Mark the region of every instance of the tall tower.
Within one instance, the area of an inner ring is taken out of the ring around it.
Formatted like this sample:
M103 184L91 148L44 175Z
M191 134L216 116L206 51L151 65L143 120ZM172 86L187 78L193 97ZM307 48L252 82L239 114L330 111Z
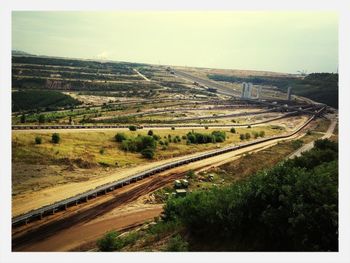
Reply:
M242 89L241 98L245 98L246 92L246 87L247 89L246 84L244 81L242 84Z
M262 86L259 86L258 88L257 95L257 99L260 100L261 98Z
M290 101L291 99L292 91L292 87L288 87L287 94L287 100Z
M252 92L252 83L248 83L248 87L247 98L251 98Z

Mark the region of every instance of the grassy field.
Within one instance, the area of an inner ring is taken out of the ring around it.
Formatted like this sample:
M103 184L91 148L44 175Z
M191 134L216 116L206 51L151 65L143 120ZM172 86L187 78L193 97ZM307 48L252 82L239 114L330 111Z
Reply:
M139 153L126 152L120 149L120 144L113 139L117 131L77 131L61 132L60 135L61 140L59 144L53 144L51 141L52 132L33 132L13 132L12 137L12 150L13 194L29 190L36 190L54 185L87 180L92 177L101 175L120 167L132 167L152 161L146 159ZM158 144L155 155L154 160L162 160L184 155L217 148L230 144L240 142L239 133L255 132L264 131L266 137L283 132L283 130L273 129L269 126L260 127L236 129L236 134L230 133L228 129L219 129L226 131L227 138L225 142L221 143L195 144L187 145L185 139L177 143L171 142L166 148ZM162 140L170 135L172 138L185 135L192 130L182 129L173 130L169 129L154 130L154 134L159 135ZM122 131L129 137L133 137L139 135L147 135L148 129L133 132L128 130ZM213 129L206 130L203 128L194 130L201 133L211 133ZM35 136L41 137L42 144L35 144Z

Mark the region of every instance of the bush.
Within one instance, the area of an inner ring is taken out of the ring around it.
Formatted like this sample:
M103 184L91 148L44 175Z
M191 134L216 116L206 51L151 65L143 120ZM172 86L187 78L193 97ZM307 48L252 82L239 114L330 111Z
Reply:
M265 135L265 131L260 131L259 134L260 137L264 137Z
M221 244L226 249L232 250L267 251L338 251L338 164L336 146L327 142L319 142L326 149L320 149L316 147L300 157L283 162L268 170L262 171L232 185L224 187L190 193L183 198L169 198L164 208L164 218L165 222L180 220L186 229L196 239L217 245Z
M246 133L245 136L245 137L248 141L251 137L250 133Z
M235 128L231 128L230 131L232 133L236 133L236 132Z
M153 136L154 132L153 134L153 130L149 130L147 134L150 136Z
M136 152L140 152L145 149L148 148L155 150L156 146L156 140L151 136L144 136L140 135L134 138L130 138L122 141L121 148L126 151Z
M129 130L132 131L136 131L137 129L137 127L133 125L131 125L130 127L129 125Z
M36 136L35 139L35 144L41 144L42 142L42 138L40 136Z
M114 251L118 250L123 247L123 245L120 239L118 239L119 233L114 231L111 231L104 235L105 236L97 241L97 245L100 251L107 252Z
M210 127L206 126L205 125L205 129L208 129Z
M182 238L178 233L176 236L171 238L166 248L166 251L177 252L181 252L188 251L188 242L187 242L184 240Z
M259 137L259 133L257 132L252 132L253 135L255 139Z
M152 137L157 141L158 141L162 138L158 135L155 135L155 133Z
M245 140L245 135L244 134L240 134L240 140Z
M127 139L127 136L123 133L117 133L115 136L116 143L117 142L122 142L122 141Z
M60 135L58 133L54 133L53 135L52 133L52 143L55 143L56 144L60 142Z
M154 157L154 153L155 155L154 149L150 148L147 148L143 150L142 149L141 153L143 156L144 157L148 159L153 159Z
M251 128L251 125L248 125L247 128Z
M38 120L40 124L41 124L45 122L45 115L41 114L38 116Z
M175 127L171 127L171 130L175 130Z

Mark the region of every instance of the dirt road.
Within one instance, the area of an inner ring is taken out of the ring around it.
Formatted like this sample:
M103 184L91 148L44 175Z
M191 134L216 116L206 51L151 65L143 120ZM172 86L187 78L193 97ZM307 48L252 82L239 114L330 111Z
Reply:
M64 230L55 235L53 235L48 238L24 247L23 247L21 251L68 251L78 247L86 243L95 241L105 233L109 231L117 229L120 230L126 229L140 225L148 220L152 220L156 217L159 216L162 210L162 205L153 205L134 209L131 211L120 211L118 215L99 221L82 224L78 224L73 227Z
M316 141L311 141L300 148L291 154L286 158L291 159L293 159L292 158L301 156L302 153L311 150L314 146L314 142ZM321 138L322 139L326 139L331 137L332 136L337 123L337 119L333 118L331 119L331 123L326 132Z

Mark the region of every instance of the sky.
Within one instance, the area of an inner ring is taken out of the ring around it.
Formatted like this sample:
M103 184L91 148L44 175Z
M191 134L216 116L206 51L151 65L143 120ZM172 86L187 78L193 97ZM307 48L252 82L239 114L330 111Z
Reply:
M12 15L12 49L20 50L34 54L64 57L95 59L103 59L166 65L190 66L214 68L258 70L295 73L299 70L305 70L309 73L314 72L337 72L338 64L338 17L336 12L285 12L279 11L263 12L240 12L236 11L224 12L160 12L139 11L129 12L80 12L44 11L40 12L14 11Z

